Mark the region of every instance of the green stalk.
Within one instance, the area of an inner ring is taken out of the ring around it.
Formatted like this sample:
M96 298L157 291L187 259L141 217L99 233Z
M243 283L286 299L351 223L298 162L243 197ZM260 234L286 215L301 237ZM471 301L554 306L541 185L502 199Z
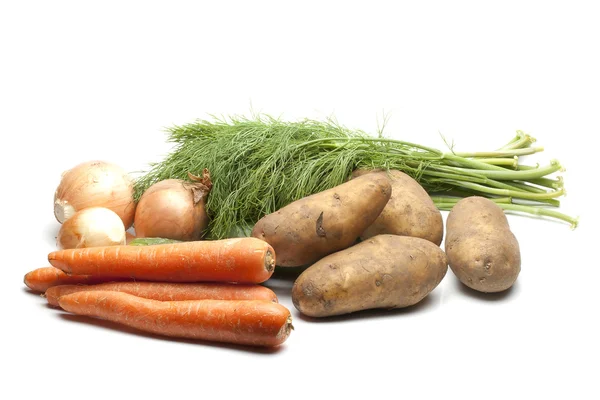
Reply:
M470 172L474 172L490 178L502 180L528 180L542 178L548 175L563 169L559 162L557 160L553 160L550 164L544 167L535 168L535 169L513 171L504 169L503 171L481 170L470 170ZM467 171L466 169L462 169L463 171Z
M500 148L499 150L506 150L517 149L527 147L536 141L536 139L526 134L521 131L517 131L517 136L510 142L506 145Z
M461 175L457 173L450 173L440 172L433 170L422 170L422 175L438 177L439 178L445 178L438 181L441 182L447 182L451 184L458 180L466 182L478 183L478 184L501 189L509 190L516 193L518 192L535 193L548 193L545 190L522 184L523 183L515 182L510 184L502 181L498 181L481 176L471 175Z
M534 207L541 206L545 206L547 205L555 207L560 207L560 201L555 198L550 198L552 199L540 199L536 200L532 203L533 202L529 201L530 204L525 204L523 205L528 205ZM513 204L519 204L514 202L513 202Z
M560 207L560 201L553 199L538 199L532 204L520 204L532 207L538 207L545 206ZM456 203L464 197L471 195L469 194L464 194L459 197L449 196L429 196L433 199L434 203ZM493 201L498 203L513 204L519 204L514 202L514 199L510 197L494 197L487 195L485 197Z
M499 166L493 165L473 159L463 157L455 154L449 153L443 153L443 160L447 161L446 165L451 165L453 166L467 168L475 170L486 170L507 171L506 169Z
M454 155L461 157L467 158L472 157L511 157L516 156L529 155L543 151L543 147L528 147L526 148L522 148L502 150L493 151L485 152L455 152Z
M515 136L507 143L503 146L498 149L501 150L506 148L510 148L514 143L518 141L522 138L524 134L522 131L518 130L517 131L516 136Z
M430 197L436 205L439 204L454 204L463 199L459 198L446 196L430 196ZM488 199L496 203L500 203L509 204L512 202L512 198L508 197L501 197L491 198L491 197Z
M314 144L318 144L329 141L353 142L353 141L369 143L389 143L406 147L411 148L415 148L419 149L441 156L444 154L441 151L425 146L409 142L397 140L396 139L380 138L354 137L344 137L342 138L325 138L315 139L302 143L298 144L298 148L309 146Z
M532 193L507 189L503 189L488 187L478 184L469 182L457 181L451 182L456 185L489 194L508 197L524 199L525 200L538 200L538 201L560 197L564 194L564 189L561 189L554 191L542 193Z
M556 179L544 178L539 178L529 179L528 182L537 185L549 188L558 189L563 188L564 184L562 176L558 176Z
M521 190L536 193L545 193L546 191L545 189L540 187L531 185L527 183L518 181L511 181L511 185L515 188L519 190Z
M536 193L546 193L546 190L520 181L513 181L509 184L490 179L485 176L485 173L475 172L471 170L457 170L456 167L436 166L431 166L430 169L423 171L423 175L435 176L443 178L463 180L487 185L499 188ZM562 187L552 187L558 190ZM447 173L434 171L448 171Z
M511 213L513 212L518 213L525 213L537 216L544 216L553 218L564 221L570 224L572 229L576 228L579 221L579 217L573 217L557 211L539 207L512 204L502 203L497 203L502 209ZM441 202L439 203L435 203L437 208L444 211L450 211L456 203L454 202Z
M510 204L499 204L500 207L507 211L522 212L534 215L541 216L545 216L554 218L570 223L572 229L574 229L578 226L579 218L577 217L572 217L560 212L546 208L529 206L524 205Z
M493 165L502 166L507 166L516 169L518 164L518 156L515 155L513 158L478 158L478 161L481 162Z
M539 168L539 165L535 165L535 166L519 164L517 166L517 170L528 170L535 169Z

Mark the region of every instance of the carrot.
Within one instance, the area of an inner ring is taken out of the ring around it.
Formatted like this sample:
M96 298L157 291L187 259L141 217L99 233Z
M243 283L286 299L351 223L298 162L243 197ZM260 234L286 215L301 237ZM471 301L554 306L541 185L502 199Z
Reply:
M149 246L131 246L125 245L62 250L51 252L47 258L51 264L69 274L85 274L108 277L132 278L137 280L171 282L191 282L208 281L250 283L262 283L272 276L275 266L275 253L272 247L264 241L254 238L243 238L173 243Z
M171 337L205 340L257 346L278 346L288 338L292 328L290 311L281 304L257 300L207 300L161 301L138 297L127 293L110 291L88 291L86 292L77 292L59 297L58 302L63 309L74 314L96 317L114 322L149 333Z
M36 292L45 292L48 288L59 285L76 284L95 284L105 282L118 280L113 278L106 278L97 276L81 275L69 275L57 268L50 266L36 269L27 273L24 277L24 282L27 287Z
M202 283L174 283L152 282L111 282L92 285L62 285L49 288L45 293L48 303L54 306L58 306L58 297L76 292L96 290L105 290L123 292L145 298L163 301L194 300L212 299L223 300L258 300L278 302L276 294L270 289L264 286L253 284Z

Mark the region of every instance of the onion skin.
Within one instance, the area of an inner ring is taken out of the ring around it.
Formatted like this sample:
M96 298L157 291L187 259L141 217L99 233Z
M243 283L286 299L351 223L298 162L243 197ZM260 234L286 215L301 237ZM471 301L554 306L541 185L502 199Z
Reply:
M202 178L189 175L193 182L177 179L167 179L156 183L148 188L142 195L136 207L134 225L136 237L141 238L156 237L184 241L201 240L208 226L209 220L205 207L208 194L212 185L207 169Z
M62 224L78 211L92 207L103 207L114 211L121 219L126 230L133 225L136 205L133 197L134 191L132 178L121 167L108 162L95 160L82 163L64 172L54 195L54 213L58 222Z
M126 245L126 232L122 221L118 215L110 209L99 207L90 207L77 212L70 218L63 223L58 233L57 240L57 247L60 249L68 249L85 248L101 246Z

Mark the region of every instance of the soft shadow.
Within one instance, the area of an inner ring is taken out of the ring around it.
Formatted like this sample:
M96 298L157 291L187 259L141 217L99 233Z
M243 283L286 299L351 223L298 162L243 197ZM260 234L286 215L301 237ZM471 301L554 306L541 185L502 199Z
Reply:
M28 294L33 296L33 295L42 297L42 293L38 291L33 290L26 286L22 288L22 290L23 292L28 293Z
M409 315L420 312L423 312L428 309L435 306L440 301L434 293L432 293L416 304L411 306L401 308L364 310L342 315L318 318L306 316L298 311L297 310L294 316L304 321L319 323L335 323L366 319L383 318L391 318Z
M56 242L59 230L61 225L55 220L54 219L53 223L48 223L45 227L44 225L43 230L42 229L44 239L47 244L52 247L56 247Z
M513 284L513 286L508 289L501 292L488 293L480 292L469 287L462 283L459 279L455 279L455 284L458 290L462 294L477 300L486 301L501 301L509 298L517 294L519 289L518 290L519 283L518 281Z
M302 266L300 267L276 267L271 277L272 278L284 280L295 281L300 274L306 270L310 266Z
M270 278L261 285L263 285L274 291L278 298L287 298L291 296L293 286L295 281L302 272L308 268L308 266L303 267L277 267Z
M276 295L278 299L287 298L291 297L292 290L294 282L293 280L284 280L271 278L262 284L264 286L272 290Z
M260 354L274 354L285 350L285 343L277 347L258 347L208 341L179 338L172 338L148 333L123 325L110 321L87 316L83 316L66 313L61 311L58 315L63 320L74 323L85 323L100 328L114 330L125 334L129 334L147 338L154 340L183 343L191 345L211 347L222 348L251 353ZM50 306L48 306L56 310L61 310Z

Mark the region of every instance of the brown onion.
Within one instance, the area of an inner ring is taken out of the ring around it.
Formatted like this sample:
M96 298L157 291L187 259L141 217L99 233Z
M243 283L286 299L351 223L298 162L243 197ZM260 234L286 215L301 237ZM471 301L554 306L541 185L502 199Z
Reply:
M99 246L126 245L126 232L122 221L118 215L113 211L102 207L90 207L77 212L62 224L57 237L57 246L61 249L85 248Z
M197 240L202 238L208 225L209 219L205 209L206 200L212 186L208 170L205 169L201 178L188 173L191 181L175 179L168 179L155 183L144 192L137 205L135 214L134 225L136 237L156 237L186 241Z
M126 230L132 225L135 213L133 181L129 175L121 168L114 164L102 161L88 161L80 164L71 169L64 172L54 197L54 214L59 223L63 223L80 210L91 207L105 207L115 212L121 219Z

